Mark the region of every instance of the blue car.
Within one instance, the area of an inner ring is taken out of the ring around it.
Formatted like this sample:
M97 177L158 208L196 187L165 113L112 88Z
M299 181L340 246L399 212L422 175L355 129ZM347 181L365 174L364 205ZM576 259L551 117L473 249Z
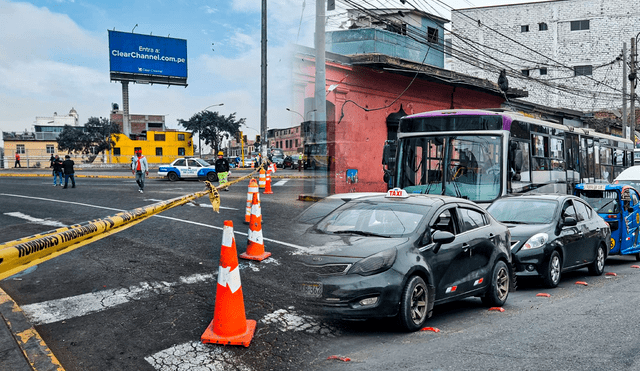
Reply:
M180 179L196 178L202 180L207 180L211 182L218 181L218 177L214 165L212 165L200 158L190 158L179 158L174 161L168 166L160 166L158 170L158 175L161 176L166 177L171 181L176 181Z
M619 184L584 184L582 183L575 186L574 194L589 203L606 222L610 225L611 231L610 250L608 255L635 255L636 260L640 261L640 245L638 239L639 235L640 215L640 196L637 190L629 185Z

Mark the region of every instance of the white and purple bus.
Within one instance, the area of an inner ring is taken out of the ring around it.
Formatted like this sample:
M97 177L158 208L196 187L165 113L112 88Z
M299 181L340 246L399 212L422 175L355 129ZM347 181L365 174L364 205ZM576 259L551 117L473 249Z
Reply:
M439 194L464 198L481 203L487 203L507 194L532 192L543 193L571 193L576 183L610 183L623 170L633 164L633 146L630 140L596 132L592 129L579 128L536 119L514 112L499 110L445 110L421 113L403 117L398 128L397 141L386 146L385 153L390 153L389 147L396 146L395 158L385 158L386 163L391 165L388 186L404 188L408 193Z

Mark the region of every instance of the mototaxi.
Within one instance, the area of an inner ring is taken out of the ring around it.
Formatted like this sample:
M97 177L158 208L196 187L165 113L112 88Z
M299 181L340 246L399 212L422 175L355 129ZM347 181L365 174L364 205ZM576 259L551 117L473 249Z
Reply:
M638 239L640 222L640 195L636 189L628 185L618 184L580 183L575 186L574 194L589 203L598 214L609 224L611 231L610 250L608 255L636 255L636 260L640 261L640 247Z

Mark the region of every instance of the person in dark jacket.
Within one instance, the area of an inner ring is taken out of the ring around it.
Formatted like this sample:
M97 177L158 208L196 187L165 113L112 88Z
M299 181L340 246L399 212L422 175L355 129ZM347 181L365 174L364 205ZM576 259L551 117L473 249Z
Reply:
M230 170L229 162L223 157L224 153L220 150L218 153L218 158L215 163L216 172L218 176L219 184L221 187L227 183L227 178L229 174L229 168ZM228 187L225 187L224 190L228 192Z
M65 160L62 164L62 166L64 173L65 183L63 189L67 189L69 177L71 179L72 183L72 188L76 187L75 183L74 174L74 161L70 159L70 155L65 155Z
M63 178L63 162L59 157L58 155L55 155L54 160L50 163L52 163L53 173L53 184L54 186L58 185L56 181L59 176L60 182L59 180L59 186L62 186Z

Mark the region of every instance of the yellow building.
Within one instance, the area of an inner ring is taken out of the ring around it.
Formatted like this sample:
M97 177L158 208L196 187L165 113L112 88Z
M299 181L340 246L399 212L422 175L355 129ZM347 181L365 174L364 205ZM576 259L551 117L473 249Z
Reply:
M136 150L140 149L150 164L160 164L169 163L179 157L188 156L194 156L192 133L181 131L148 131L145 138L140 138L136 140L131 139L122 134L113 134L115 144L110 152L109 163L129 163Z
M56 140L37 140L34 133L21 133L3 132L4 148L5 153L4 158L4 168L14 168L16 152L20 155L20 161L21 167L38 168L47 168L51 165L49 161L52 154L56 154L63 158L68 153L59 151ZM72 160L77 163L83 163L83 155L70 154Z

